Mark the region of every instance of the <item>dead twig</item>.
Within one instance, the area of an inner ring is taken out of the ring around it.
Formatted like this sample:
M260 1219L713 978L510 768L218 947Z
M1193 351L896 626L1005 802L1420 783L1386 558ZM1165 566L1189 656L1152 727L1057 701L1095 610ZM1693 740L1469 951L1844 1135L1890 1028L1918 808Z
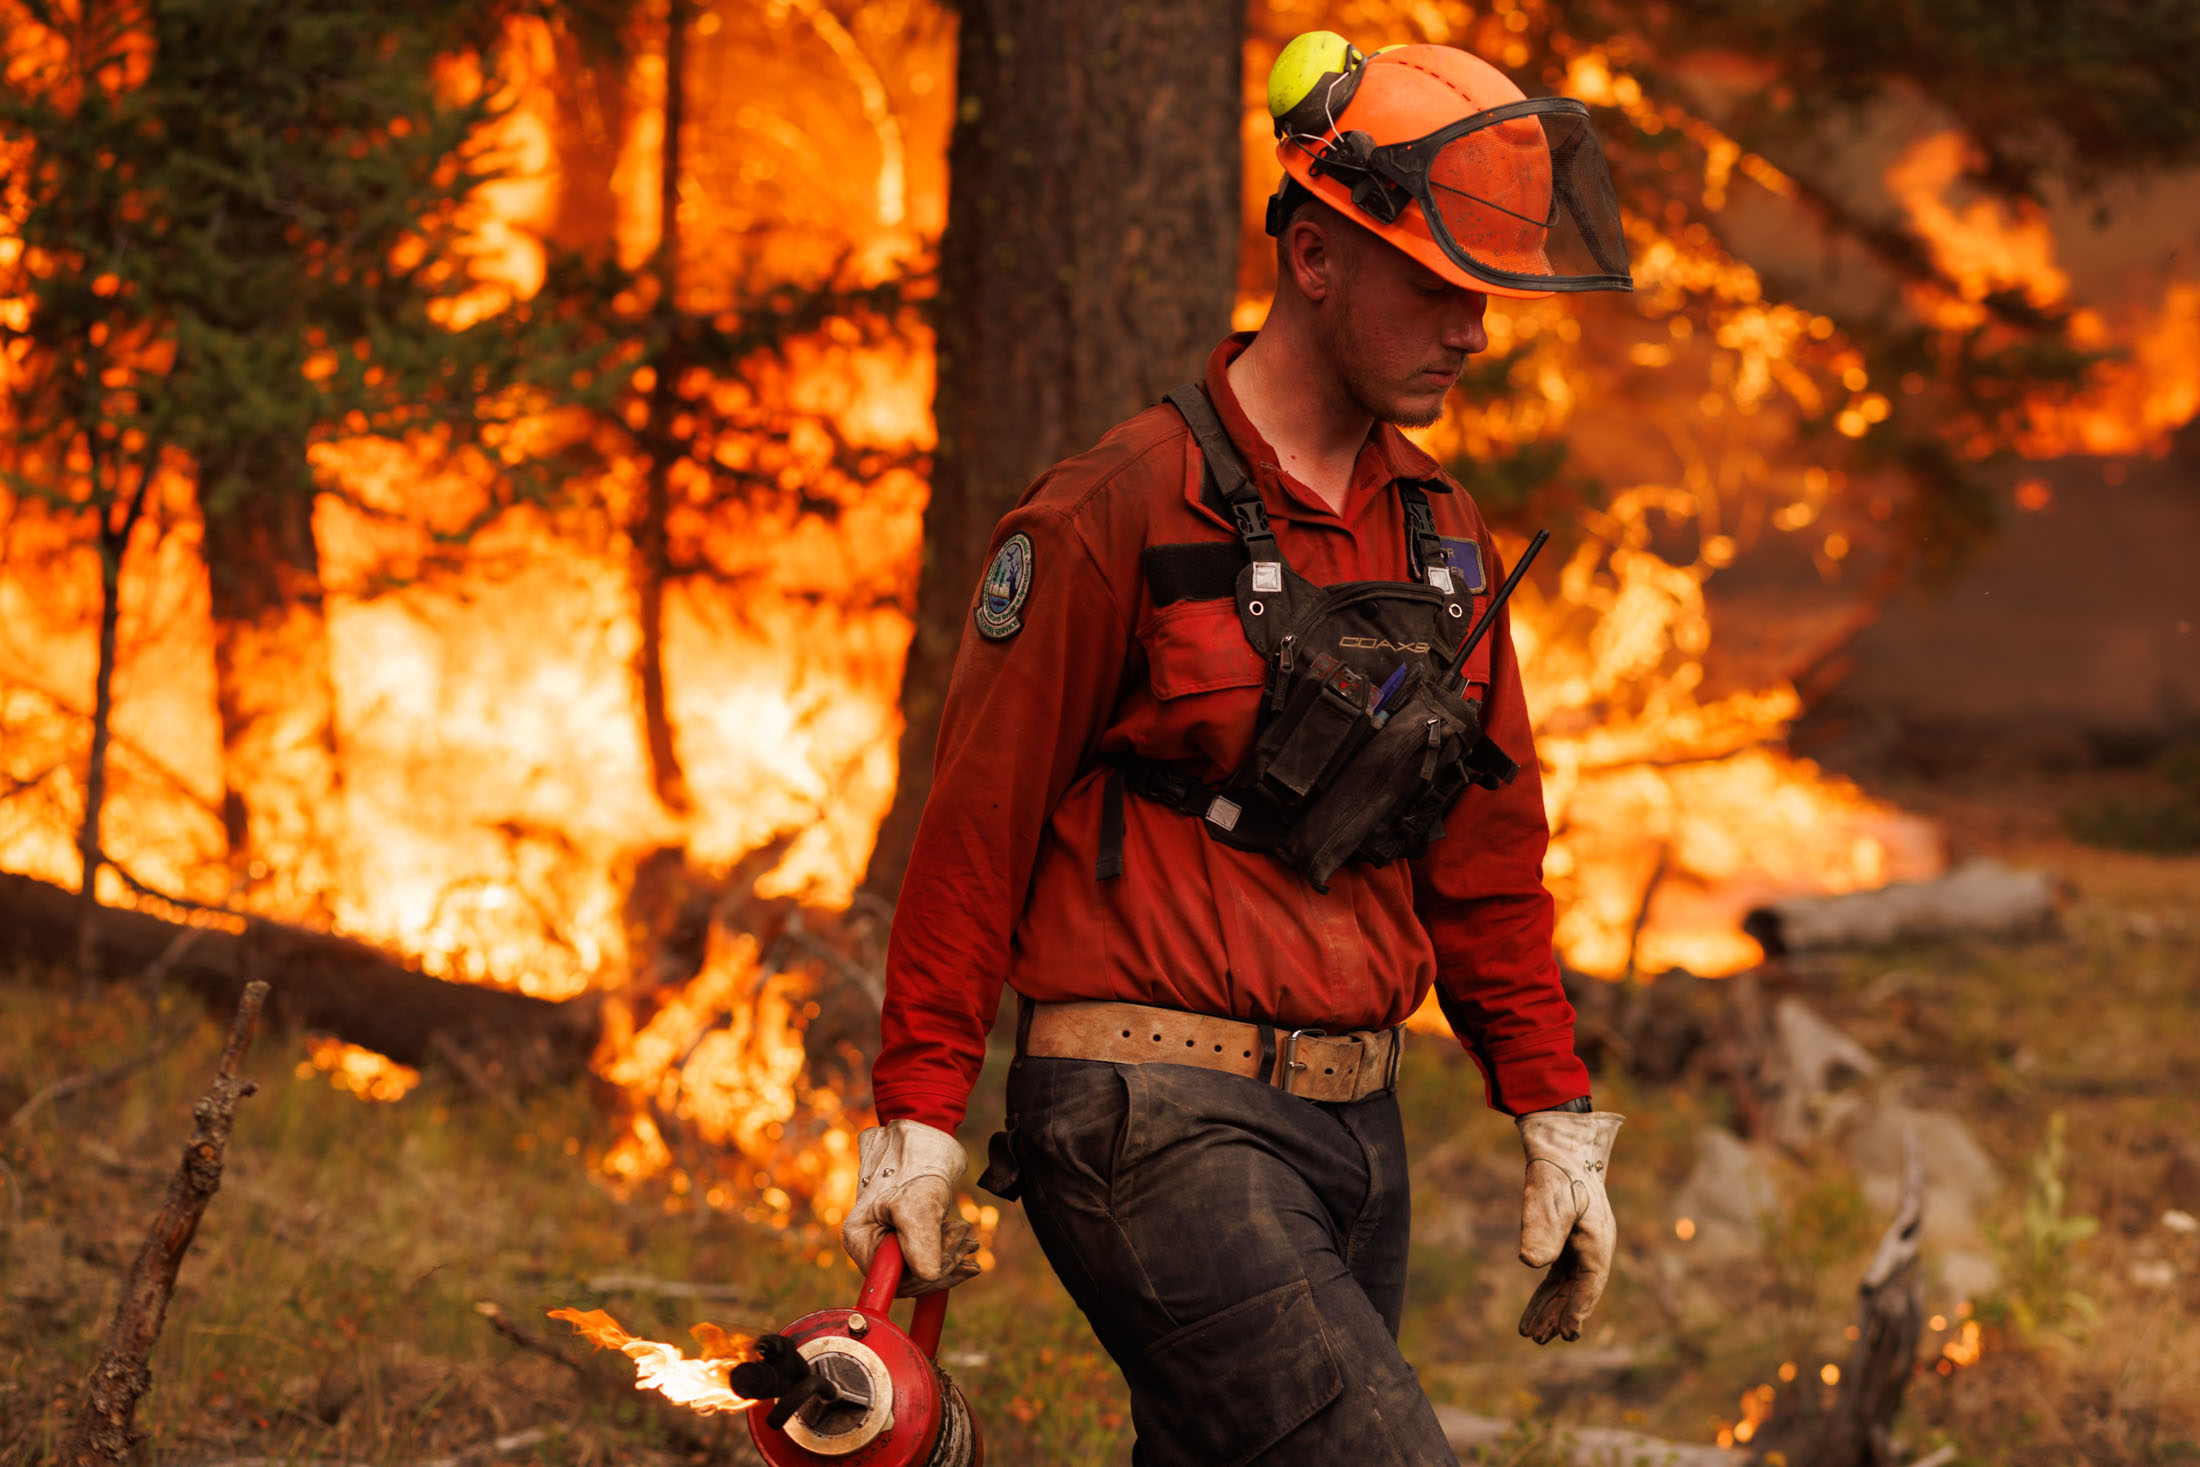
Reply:
M31 1096L0 1127L2 1133L26 1125L44 1107L73 1094L99 1087L125 1077L162 1057L198 1027L195 1019L162 1036L138 1055L101 1070L57 1080ZM156 994L161 983L202 935L198 929L182 928L138 979L150 994Z
M475 1303L474 1308L496 1333L518 1347L556 1362L592 1387L600 1386L601 1378L583 1363L569 1356L548 1339L518 1324L494 1301L482 1300Z
M445 1031L436 1029L429 1037L428 1049L446 1063L475 1095L494 1104L523 1129L531 1129L534 1123L527 1113L509 1093L494 1082L479 1062Z
M41 1109L69 1096L109 1084L153 1063L178 1045L199 1026L195 1017L156 1039L151 1046L136 1055L100 1070L62 1078L43 1087L17 1108L0 1131L13 1131L28 1124Z
M60 1458L76 1467L123 1463L131 1452L134 1407L150 1386L149 1355L161 1329L180 1267L206 1208L219 1187L225 1151L237 1103L258 1087L239 1073L268 985L256 979L246 985L212 1085L193 1108L194 1126L165 1201L129 1274L102 1353L87 1381L73 1436Z
M101 1070L62 1079L45 1086L15 1110L0 1132L12 1131L28 1124L41 1108L72 1095L114 1082L160 1059L198 1027L195 1018L155 1040L153 1044L138 1055ZM149 995L157 993L159 986L202 935L199 929L182 927L139 978Z
M474 1308L501 1337L519 1348L552 1360L574 1374L590 1391L606 1398L633 1399L632 1383L571 1358L548 1338L520 1325L495 1301L476 1301ZM706 1418L698 1417L652 1392L641 1397L661 1428L685 1450L715 1450L721 1445L715 1433L705 1425Z

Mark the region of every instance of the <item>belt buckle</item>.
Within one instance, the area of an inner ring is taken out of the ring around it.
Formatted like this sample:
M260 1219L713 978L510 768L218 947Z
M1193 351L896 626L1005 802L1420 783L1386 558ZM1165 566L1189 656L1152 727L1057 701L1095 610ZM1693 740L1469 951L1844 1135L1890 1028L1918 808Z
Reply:
M1294 1072L1308 1069L1310 1065L1296 1060L1296 1049L1301 1038L1325 1038L1330 1037L1326 1031L1315 1028L1304 1028L1290 1031L1284 1042L1282 1053L1282 1064L1277 1088L1291 1095L1291 1081Z
M1392 1091L1396 1089L1402 1053L1402 1027L1393 1027L1388 1031L1389 1043L1389 1051L1384 1089Z

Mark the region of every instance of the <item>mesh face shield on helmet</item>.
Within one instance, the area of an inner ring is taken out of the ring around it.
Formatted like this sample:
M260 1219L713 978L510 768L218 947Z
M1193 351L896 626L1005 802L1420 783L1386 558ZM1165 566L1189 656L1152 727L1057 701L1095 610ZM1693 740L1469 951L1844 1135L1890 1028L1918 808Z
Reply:
M1364 132L1348 131L1311 156L1312 171L1330 175L1349 188L1353 206L1381 224L1392 224L1411 204L1418 204L1433 241L1463 272L1488 284L1528 291L1631 290L1632 284L1618 201L1584 104L1573 98L1536 98L1483 110L1412 141L1379 146Z

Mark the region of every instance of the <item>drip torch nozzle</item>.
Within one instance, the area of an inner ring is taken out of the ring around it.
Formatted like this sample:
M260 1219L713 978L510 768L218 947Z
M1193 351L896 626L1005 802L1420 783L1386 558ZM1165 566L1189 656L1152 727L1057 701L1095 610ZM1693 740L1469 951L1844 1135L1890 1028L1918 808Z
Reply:
M833 1368L844 1364L840 1357L830 1357L815 1363L803 1357L795 1344L783 1335L765 1335L755 1343L760 1359L738 1365L729 1373L729 1385L736 1392L753 1400L772 1400L776 1402L766 1418L769 1425L782 1430L797 1413L813 1403L820 1409L841 1405L862 1412L870 1407L874 1398L861 1369Z
M777 1399L809 1373L809 1365L793 1342L782 1335L770 1334L761 1337L754 1343L760 1359L741 1363L730 1372L729 1385L736 1393L753 1400Z

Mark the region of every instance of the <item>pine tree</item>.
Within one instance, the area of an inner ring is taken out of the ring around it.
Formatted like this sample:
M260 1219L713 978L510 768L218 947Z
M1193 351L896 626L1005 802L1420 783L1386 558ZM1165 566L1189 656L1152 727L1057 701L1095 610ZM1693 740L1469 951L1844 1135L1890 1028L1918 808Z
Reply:
M99 655L79 843L85 981L97 968L92 945L122 565L158 525L148 513L168 480L189 485L205 522L217 600L248 616L318 597L308 512L319 485L306 453L313 443L368 433L400 438L426 458L477 458L492 488L477 523L517 496L545 493L556 480L552 463L518 448L512 424L572 391L588 362L569 351L564 327L520 305L476 319L460 248L471 198L499 167L480 142L497 109L494 81L467 90L439 80L438 59L479 51L490 34L480 8L358 0L13 1L6 23L13 62L0 101L13 251L1 257L0 296L19 303L0 331L11 369L4 382L7 488L93 539L101 567ZM224 592L248 562L265 589Z

